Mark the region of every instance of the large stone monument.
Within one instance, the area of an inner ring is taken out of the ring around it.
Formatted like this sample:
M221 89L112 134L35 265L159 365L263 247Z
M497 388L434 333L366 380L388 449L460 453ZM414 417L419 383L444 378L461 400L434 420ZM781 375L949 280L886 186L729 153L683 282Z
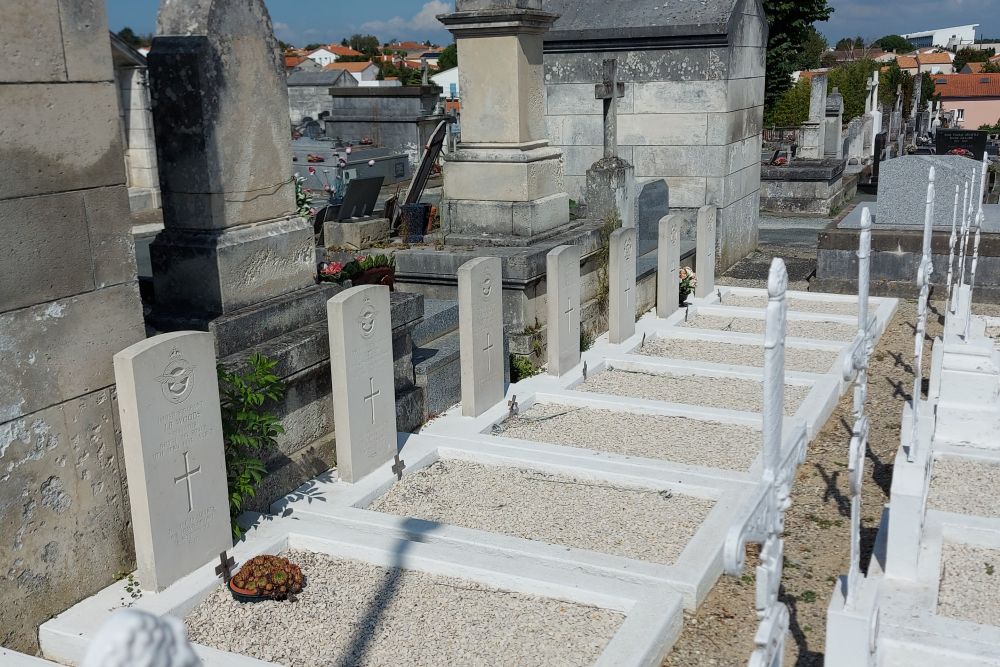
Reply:
M606 59L603 64L603 82L596 85L596 98L603 100L604 112L604 155L587 170L587 183L586 196L589 215L604 221L610 217L617 217L625 228L635 227L637 198L634 166L618 155L618 114L619 100L625 96L625 85L618 80L618 59Z
M543 9L561 15L545 38L546 111L550 140L565 152L567 190L573 199L587 199L587 171L605 152L604 98L595 99L594 86L605 83L604 60L617 58L617 81L625 85L617 107L617 157L634 165L638 191L666 178L670 189L670 212L682 214L692 230L698 208L713 204L719 209L718 264L723 271L756 248L759 215L761 130L763 113L767 23L760 0L728 0L705 2L574 0L542 0ZM656 240L658 223L666 211L644 215L641 209L637 212L640 241Z

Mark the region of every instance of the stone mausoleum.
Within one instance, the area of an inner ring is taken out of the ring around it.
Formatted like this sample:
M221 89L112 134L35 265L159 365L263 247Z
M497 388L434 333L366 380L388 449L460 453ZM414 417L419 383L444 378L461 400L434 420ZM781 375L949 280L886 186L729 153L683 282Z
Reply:
M671 212L683 214L693 224L698 206L718 206L718 269L725 270L756 247L760 190L760 153L767 32L767 25L760 0L710 0L695 2L576 0L543 0L543 8L560 16L544 39L546 117L549 140L565 154L566 188L572 199L585 200L586 172L603 154L602 102L595 98L595 84L602 83L602 61L617 57L619 81L625 83L625 95L618 108L618 156L633 164L640 191L649 180L667 179Z

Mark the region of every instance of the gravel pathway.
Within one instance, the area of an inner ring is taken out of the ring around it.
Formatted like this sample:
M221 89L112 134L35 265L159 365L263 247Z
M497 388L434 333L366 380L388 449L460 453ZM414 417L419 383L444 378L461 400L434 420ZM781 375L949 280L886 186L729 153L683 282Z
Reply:
M358 665L592 665L624 620L622 614L588 606L494 589L469 581L389 568L302 551L291 551L282 554L301 566L308 584L295 602L237 603L221 585L184 620L190 640L225 651L296 667L325 667Z
M763 341L758 345L723 343L709 341L663 338L655 338L646 342L645 346L638 350L638 354L654 357L661 357L742 366L763 367L764 361ZM786 347L786 369L792 371L823 373L829 372L840 354L830 351Z
M950 458L943 458L934 462L928 502L929 507L943 511L986 517L1000 517L1000 464Z
M854 325L835 322L788 320L787 325L787 335L791 337L822 340L844 341L848 342L853 340L858 328ZM680 323L681 327L728 331L764 335L765 323L763 319L700 315L686 322Z
M981 546L944 542L942 551L941 578L937 610L939 615L986 625L1000 626L1000 550Z
M794 311L812 313L826 313L840 315L850 315L857 316L857 303L828 302L797 298L790 298L788 302L789 310ZM722 305L727 306L764 309L767 304L767 298L763 296L754 296L733 295L724 297Z
M749 412L760 412L762 407L762 382L754 380L695 376L638 373L612 369L592 376L576 389L588 392L636 398ZM794 415L811 390L810 386L786 385L785 402L785 413L790 416Z
M761 432L745 426L689 419L551 404L536 404L516 418L504 423L497 434L504 437L576 447L616 454L673 461L678 463L734 470L748 470L760 452Z
M714 505L714 501L676 494L550 474L536 471L451 460L443 460L404 478L368 508L374 511L416 518L664 564L674 563Z

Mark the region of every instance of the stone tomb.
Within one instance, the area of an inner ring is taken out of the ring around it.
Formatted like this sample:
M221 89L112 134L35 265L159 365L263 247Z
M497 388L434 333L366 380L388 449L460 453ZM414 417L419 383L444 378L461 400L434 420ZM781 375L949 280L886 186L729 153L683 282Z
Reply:
M636 307L636 274L637 236L635 228L622 228L612 233L610 239L610 254L608 274L609 278L609 339L612 344L622 343L635 333Z
M503 399L505 390L504 340L502 286L502 266L500 258L480 258L466 263L458 271L459 288L461 377L463 415L476 417Z
M560 246L547 255L548 347L548 373L557 376L561 375L580 363L581 304L580 267L581 249L577 246Z
M181 332L158 336L132 346L115 355L114 363L136 554L138 580L144 589L160 591L232 547L222 426L213 337L209 333Z
M934 212L934 227L951 229L953 218L953 205L955 186L959 187L960 197L964 197L964 189L967 182L979 191L982 162L965 157L950 155L908 155L884 163L880 169L878 200L874 220L875 228L923 228L928 175L931 168L935 168L935 186L937 197ZM861 227L853 218L841 227ZM974 197L970 187L969 199Z
M346 482L355 482L390 460L397 453L396 440L397 427L393 369L392 336L388 288L384 286L363 286L349 289L328 301L329 332L338 466L339 477Z

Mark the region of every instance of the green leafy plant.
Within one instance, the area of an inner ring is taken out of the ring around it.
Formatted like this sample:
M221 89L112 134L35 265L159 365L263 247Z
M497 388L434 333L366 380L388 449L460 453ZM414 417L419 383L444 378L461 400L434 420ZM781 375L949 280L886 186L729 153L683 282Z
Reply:
M243 509L247 500L252 499L266 472L264 458L276 447L278 435L285 432L280 420L266 408L284 396L285 385L274 372L277 362L255 353L248 359L245 367L237 371L229 371L220 365L218 370L230 509L233 533L237 539L243 535L235 520Z
M596 256L598 264L598 283L595 298L600 311L606 311L608 305L609 285L610 238L613 232L621 227L622 222L617 216L611 215L604 220L599 231L600 244Z
M295 193L297 212L298 216L308 217L314 214L315 212L311 205L311 194L309 189L304 187L305 179L300 176L296 176L294 180L295 186Z
M803 602L810 603L816 602L817 595L814 591L808 590L803 592L800 598Z
M511 354L510 357L510 368L511 382L516 383L522 380L538 375L540 371L532 363L527 357L520 356Z
M126 584L124 590L125 594L120 599L123 607L132 607L142 596L142 592L140 583L133 573L128 573L126 577ZM127 594L128 599L125 598Z
M591 332L581 329L580 336L580 347L581 351L587 351L591 349L595 341L595 337Z

